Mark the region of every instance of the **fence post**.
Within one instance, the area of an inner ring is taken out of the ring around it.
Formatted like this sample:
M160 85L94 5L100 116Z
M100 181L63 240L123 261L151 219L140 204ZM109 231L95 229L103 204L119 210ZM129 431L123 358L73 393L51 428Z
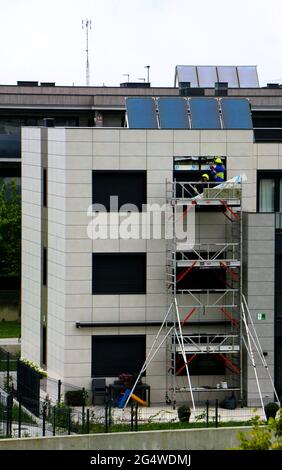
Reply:
M19 403L18 414L18 438L21 438L21 430L22 414L22 402L21 395L19 395L18 399Z
M53 409L52 424L53 432L53 436L57 435L56 434L56 406L54 406Z
M71 433L71 409L69 406L68 411L68 435L72 434Z
M215 427L218 427L218 399L216 399L215 406Z
M206 424L209 425L209 400L207 400L206 403Z
M134 403L131 403L131 431L133 431L134 427Z
M6 405L7 409L7 416L6 429L6 433L7 437L11 437L12 433L12 416L13 402L13 398L12 394L9 394L7 397Z
M6 369L7 375L7 391L9 394L10 390L10 354L11 353L7 352L7 365Z
M105 407L105 432L108 433L108 404L106 404Z
M85 421L85 389L83 386L82 391L82 398L83 396L82 403L82 427L84 433Z
M44 438L46 434L46 424L47 408L47 404L45 403L44 402L42 410L43 412L43 417L42 430L42 434Z
M59 405L61 401L61 387L62 383L60 379L58 381L58 396L57 401Z
M108 422L109 430L112 424L112 405L111 401L109 401L107 402L108 408Z
M86 428L86 433L89 434L90 432L90 411L88 407L87 411L87 415Z
M135 432L139 431L138 430L138 403L136 403L135 408Z

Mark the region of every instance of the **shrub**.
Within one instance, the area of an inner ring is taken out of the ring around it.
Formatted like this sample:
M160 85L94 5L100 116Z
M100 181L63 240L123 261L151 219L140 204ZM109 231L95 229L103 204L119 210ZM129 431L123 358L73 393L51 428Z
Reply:
M82 406L84 403L85 405L85 398L86 400L85 391L83 390L73 390L71 391L67 391L65 394L65 404L68 406Z
M269 450L271 443L271 430L267 428L263 428L261 427L263 423L257 415L252 420L252 430L246 433L244 432L238 432L238 438L240 442L240 447L238 447L238 450Z
M185 405L183 405L178 408L178 417L180 422L189 422L191 414L191 410L190 410L189 406Z
M252 420L252 430L246 433L240 432L238 434L238 438L240 442L240 446L233 450L282 450L282 437L281 439L282 431L281 432L282 426L281 424L282 420L282 413L280 408L278 419L270 418L267 426L257 415Z
M279 406L276 403L272 402L265 405L264 409L266 416L268 422L269 418L275 418L276 416L277 411L279 410Z
M55 410L55 421L56 427L60 428L67 429L70 423L69 422L70 418L69 411L70 409L70 413L72 410L67 407L66 406L63 402L61 402L54 407L53 410ZM51 415L51 420L53 420L53 415Z

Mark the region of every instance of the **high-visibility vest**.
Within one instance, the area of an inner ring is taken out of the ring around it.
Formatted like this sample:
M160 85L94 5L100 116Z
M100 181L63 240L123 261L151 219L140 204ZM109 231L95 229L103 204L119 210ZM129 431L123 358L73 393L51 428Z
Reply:
M217 164L214 170L215 172L215 181L221 182L219 181L224 181L224 175L225 169L223 165L221 165Z

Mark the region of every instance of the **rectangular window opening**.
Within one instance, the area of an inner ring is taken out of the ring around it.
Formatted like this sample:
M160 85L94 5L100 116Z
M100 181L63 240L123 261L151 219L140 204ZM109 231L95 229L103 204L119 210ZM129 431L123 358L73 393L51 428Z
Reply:
M47 248L45 247L43 247L43 254L42 271L42 280L43 286L47 286Z
M118 212L122 205L129 204L136 206L135 210L142 211L142 205L147 203L147 184L146 171L118 171L93 171L92 182L92 204L102 204L106 209L107 211ZM113 198L111 203L111 196L117 196L117 206L113 206Z
M47 207L47 169L44 168L43 171L43 188L42 186L43 194L43 207Z
M146 357L146 335L102 335L92 336L92 377L119 377L122 373L133 374L138 374L142 367Z
M282 212L282 171L270 170L258 170L257 175L257 211L260 212L272 213L275 212Z
M146 294L146 253L93 253L92 258L92 294Z
M198 354L193 358L193 354L186 354L189 370L189 375L225 375L226 373L224 362L217 358L215 354ZM180 376L186 375L186 367L184 367L184 362L182 357L178 354L176 373L179 377Z

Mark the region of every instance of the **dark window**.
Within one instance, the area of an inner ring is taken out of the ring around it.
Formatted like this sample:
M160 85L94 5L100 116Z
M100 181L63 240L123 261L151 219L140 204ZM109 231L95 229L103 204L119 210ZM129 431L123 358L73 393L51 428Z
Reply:
M46 325L43 325L42 330L42 364L45 365L47 364L47 330Z
M211 172L211 167L215 166L214 159L218 157L222 160L223 165L226 169L226 156L215 156L214 157L208 156L200 156L198 157L192 156L174 157L174 179L177 181L198 181L203 173L207 173L210 178L211 183L214 179ZM226 180L226 171L225 172L225 178Z
M252 114L254 129L255 142L282 142L282 112L278 110L252 110Z
M92 282L92 290L93 294L146 294L146 253L93 253Z
M282 237L281 226L279 231L276 231L275 244L275 362L274 360L275 368L275 386L280 398L282 395Z
M257 192L257 208L258 212L282 212L282 171L274 171L264 170L262 171L258 171L257 176L257 185L258 183Z
M101 204L105 206L108 211L118 211L123 204L133 204L138 207L138 211L142 211L142 204L146 204L146 171L93 171L92 188L93 204ZM118 196L118 207L110 207L110 196Z
M275 242L275 319L281 321L282 319L282 235L281 231L276 231Z
M197 289L210 290L232 288L231 285L228 285L226 274L226 270L223 268L213 268L205 269L195 268L193 269L185 275L184 275L188 268L177 268L177 279L179 279L177 282L177 290L179 291L189 289Z
M192 359L192 354L187 354L186 356L188 363L189 375L226 375L225 366L222 360L215 354L198 354ZM177 362L177 366L176 370L177 376L186 375L186 368L184 364L182 356L179 355Z
M44 168L43 171L43 207L47 207L47 169Z
M275 386L279 396L281 397L282 395L282 338L280 337L276 338L275 345Z
M146 357L146 339L145 335L116 335L102 336L92 336L92 377L118 377L121 373L137 374L140 372Z
M47 248L45 247L43 248L43 252L42 275L42 282L44 286L47 286Z

